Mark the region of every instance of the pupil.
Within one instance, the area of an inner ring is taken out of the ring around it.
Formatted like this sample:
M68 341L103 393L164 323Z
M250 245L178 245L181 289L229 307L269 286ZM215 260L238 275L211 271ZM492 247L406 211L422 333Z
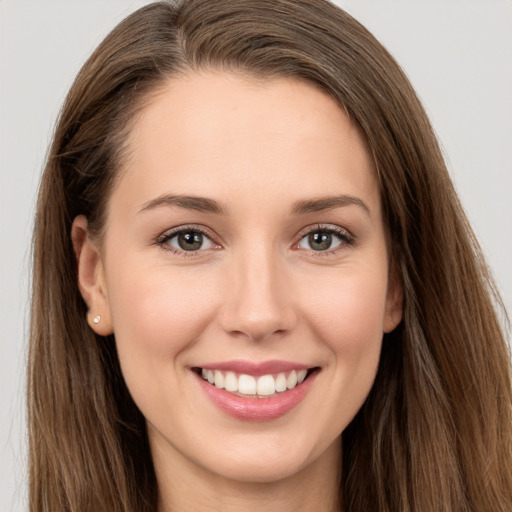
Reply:
M322 232L317 232L309 235L309 243L311 248L316 251L320 251L329 249L331 245L332 241L332 236L330 233Z
M181 249L187 251L191 251L198 250L201 248L203 240L203 235L200 233L189 232L185 233L181 233L178 237L178 243Z

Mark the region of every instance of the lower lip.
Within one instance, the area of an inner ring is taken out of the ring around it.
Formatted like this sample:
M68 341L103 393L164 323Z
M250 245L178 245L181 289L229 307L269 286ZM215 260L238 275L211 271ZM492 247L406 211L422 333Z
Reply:
M211 400L217 406L224 412L231 416L242 420L263 421L275 419L285 415L302 401L308 392L318 372L314 371L303 382L292 389L269 397L257 398L246 398L235 395L223 389L217 388L198 375L199 384Z

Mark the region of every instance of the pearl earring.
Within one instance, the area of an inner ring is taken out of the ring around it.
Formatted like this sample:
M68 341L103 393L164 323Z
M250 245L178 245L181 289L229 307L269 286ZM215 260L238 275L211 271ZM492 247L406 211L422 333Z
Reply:
M101 318L100 315L98 315L94 317L93 322L95 324L99 324Z

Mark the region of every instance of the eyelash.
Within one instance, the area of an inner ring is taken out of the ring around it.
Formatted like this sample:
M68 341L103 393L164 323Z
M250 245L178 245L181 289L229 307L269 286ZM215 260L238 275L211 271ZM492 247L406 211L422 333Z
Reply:
M356 244L356 240L354 236L345 229L334 225L325 225L319 224L313 227L307 228L300 233L299 241L293 244L292 248L296 250L300 249L299 245L306 237L319 232L331 235L335 235L340 240L340 244L332 249L327 249L324 251L316 251L310 248L309 252L315 257L321 257L330 255L335 253L343 247L351 247ZM195 257L200 256L200 253L207 249L193 251L189 251L177 249L169 245L169 241L183 233L192 233L201 235L218 247L219 245L213 241L214 237L212 233L199 226L182 226L165 232L156 239L155 243L165 250L183 257Z
M312 249L309 250L310 254L315 257L325 257L334 254L343 248L352 247L356 244L356 238L347 230L338 226L334 225L317 224L316 226L307 228L299 235L300 237L299 241L293 245L293 248L299 250L299 244L307 237L315 233L319 233L319 232L335 236L340 239L340 244L333 248L322 251L316 251Z
M203 250L193 251L179 250L169 245L169 241L183 233L189 233L200 234L215 245L219 246L213 242L213 236L210 232L199 226L182 226L165 232L156 239L156 244L160 246L163 249L173 254L176 254L185 257L198 257Z

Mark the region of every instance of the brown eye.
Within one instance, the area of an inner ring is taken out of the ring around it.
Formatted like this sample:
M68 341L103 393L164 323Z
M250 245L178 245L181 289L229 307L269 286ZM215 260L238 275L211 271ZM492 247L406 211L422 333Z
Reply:
M177 236L178 244L181 249L188 251L195 251L201 249L203 242L203 235L200 233L188 232L190 233L182 233Z
M188 230L177 233L173 236L169 237L165 243L175 249L188 252L204 250L212 247L213 243L207 236L200 232L195 230Z
M349 235L345 232L339 232L333 228L334 229L316 229L303 236L298 245L299 248L317 252L328 251L334 249L343 244L350 245L352 241Z
M331 233L321 232L316 232L308 235L308 242L311 249L317 251L323 251L331 248L333 240Z

